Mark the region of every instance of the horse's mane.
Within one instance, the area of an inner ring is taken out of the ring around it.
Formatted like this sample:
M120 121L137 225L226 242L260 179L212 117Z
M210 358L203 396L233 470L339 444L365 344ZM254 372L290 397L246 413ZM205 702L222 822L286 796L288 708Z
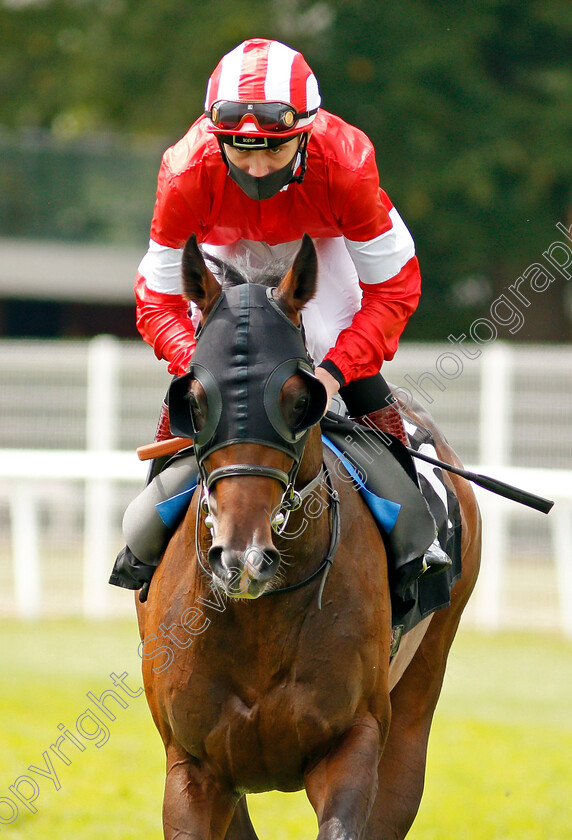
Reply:
M275 260L261 268L252 266L248 257L234 260L223 260L207 252L203 252L204 257L223 289L226 289L249 283L254 283L273 288L277 287L289 269L291 260Z

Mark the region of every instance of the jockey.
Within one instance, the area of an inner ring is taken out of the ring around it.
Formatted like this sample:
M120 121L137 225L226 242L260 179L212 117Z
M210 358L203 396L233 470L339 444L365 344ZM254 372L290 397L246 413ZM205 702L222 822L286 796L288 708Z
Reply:
M406 323L417 307L422 282L412 237L386 193L380 188L373 144L363 132L322 108L317 79L301 54L277 41L251 38L223 57L208 81L204 111L180 141L166 151L161 164L149 248L140 265L135 284L138 329L158 358L167 360L171 374L186 374L194 351L196 315L182 295L181 264L183 245L194 232L205 253L224 259L245 260L254 267L295 258L304 232L313 238L318 256L318 286L316 295L305 307L303 317L308 350L330 401L338 391L352 417L409 443L403 423L380 371L384 361L393 358ZM441 567L451 563L438 546L425 557L429 566ZM170 437L168 410L164 405L157 433L158 440Z
M384 361L393 358L402 332L420 297L421 278L412 237L385 192L380 187L373 146L365 134L322 108L317 80L301 54L276 41L255 38L241 44L220 60L208 83L204 112L184 137L165 153L161 164L149 249L141 263L135 284L138 329L159 358L168 360L171 374L186 374L195 344L193 323L181 291L181 258L183 245L193 231L205 250L223 258L248 257L253 265L295 256L304 232L313 237L318 253L319 277L317 294L304 310L304 324L309 352L330 398L339 390L352 416L368 415L373 423L407 441L400 416L387 399L389 391L379 373Z

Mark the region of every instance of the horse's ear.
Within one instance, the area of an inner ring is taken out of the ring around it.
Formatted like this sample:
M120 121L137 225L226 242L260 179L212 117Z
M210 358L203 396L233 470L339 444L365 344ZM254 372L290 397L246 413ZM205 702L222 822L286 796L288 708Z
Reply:
M315 294L317 286L317 271L318 267L316 250L312 240L308 234L304 234L300 249L290 270L281 282L277 289L276 296L279 301L293 320L298 320L298 315L301 310Z
M183 252L182 265L183 293L185 298L195 303L201 311L204 319L222 292L221 287L212 273L207 267L198 245L196 235L193 233L186 242Z

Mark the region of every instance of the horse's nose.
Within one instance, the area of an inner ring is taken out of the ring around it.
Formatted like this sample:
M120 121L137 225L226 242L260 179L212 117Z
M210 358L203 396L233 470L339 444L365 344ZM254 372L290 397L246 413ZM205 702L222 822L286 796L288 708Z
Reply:
M252 598L261 594L264 588L264 584L276 574L280 561L280 554L274 546L250 546L243 552L232 550L221 544L214 543L208 552L208 561L213 572L230 596Z
M225 588L230 585L233 578L238 573L238 568L229 563L229 557L223 558L225 551L224 546L214 545L208 551L207 555L210 568L218 579L222 582Z
M280 562L280 554L274 546L268 546L263 548L252 546L244 553L244 567L250 576L259 581L266 581L273 577L276 573Z

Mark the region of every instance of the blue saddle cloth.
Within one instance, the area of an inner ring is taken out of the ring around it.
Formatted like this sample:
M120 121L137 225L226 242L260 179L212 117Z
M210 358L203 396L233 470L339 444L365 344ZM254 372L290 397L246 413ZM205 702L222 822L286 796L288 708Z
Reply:
M400 503L383 498L377 495L368 489L363 478L347 458L326 436L322 435L323 444L329 448L342 462L346 470L355 483L359 491L377 523L384 532L389 534L394 527L401 509Z

